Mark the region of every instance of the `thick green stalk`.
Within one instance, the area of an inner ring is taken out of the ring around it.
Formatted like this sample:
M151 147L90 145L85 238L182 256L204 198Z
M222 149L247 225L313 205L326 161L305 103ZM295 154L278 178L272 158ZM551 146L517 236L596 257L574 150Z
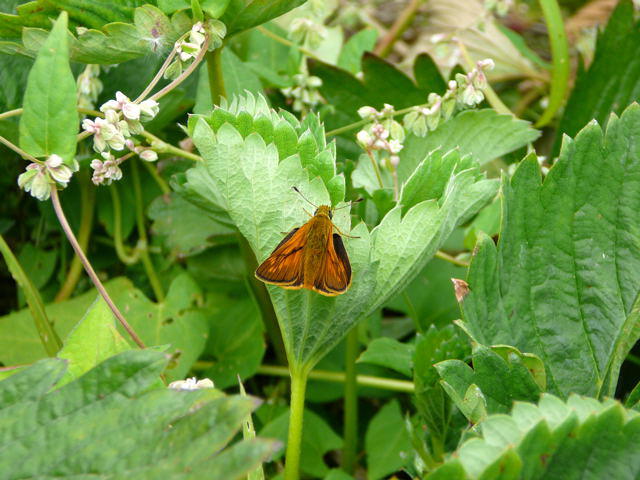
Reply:
M114 227L113 225L114 245L119 260L125 264L132 265L138 262L140 258L140 251L133 249L131 254L127 253L127 248L124 244L122 236L122 225L121 212L122 208L119 194L117 184L113 183L109 188L112 200Z
M546 125L551 120L562 105L568 88L568 82L570 70L568 44L561 12L558 4L556 0L539 0L540 5L546 22L551 47L553 68L552 73L549 100L548 106L538 121L535 126L540 127Z
M83 251L87 251L92 229L95 207L95 203L96 189L90 184L90 180L86 169L81 169L77 175L79 181L81 200L81 220L78 235L78 241ZM60 302L69 298L72 294L81 276L83 269L82 263L79 257L75 255L72 261L63 284L55 297L54 302Z
M291 369L291 390L290 413L288 435L285 462L285 480L299 480L299 468L301 449L306 384L308 372L303 369Z
M139 239L137 248L140 252L140 257L148 277L155 296L158 302L164 301L165 295L160 281L148 251L148 241L144 217L144 210L142 193L137 163L136 161L132 161L131 166L136 206L136 216Z
M223 47L220 47L211 52L208 52L206 56L209 84L211 95L211 100L213 105L219 105L221 98L226 97L226 92L222 66L221 56Z
M342 469L351 474L355 469L356 465L356 461L358 433L358 387L357 383L356 362L359 352L358 330L356 325L348 334L346 338L345 370L343 430L344 442L342 461Z

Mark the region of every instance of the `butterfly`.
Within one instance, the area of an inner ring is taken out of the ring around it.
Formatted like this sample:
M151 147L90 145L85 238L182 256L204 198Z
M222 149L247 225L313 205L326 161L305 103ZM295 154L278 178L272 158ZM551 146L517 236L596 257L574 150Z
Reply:
M280 286L287 289L309 289L326 296L335 296L346 292L351 285L352 271L347 252L342 241L341 235L350 238L357 238L342 233L332 222L333 212L331 206L323 205L317 207L312 217L302 226L291 230L262 264L256 269L255 276L263 282ZM310 203L296 188L292 188Z

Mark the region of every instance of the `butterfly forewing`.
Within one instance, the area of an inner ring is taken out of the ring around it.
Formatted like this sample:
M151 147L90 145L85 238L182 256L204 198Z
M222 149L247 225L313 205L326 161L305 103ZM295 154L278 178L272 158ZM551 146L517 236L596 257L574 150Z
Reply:
M301 227L293 229L279 244L270 255L258 268L255 273L257 278L265 282L289 288L302 288L303 278L302 261L308 226L305 225Z
M346 250L339 234L335 233L329 237L329 239L325 256L323 266L315 280L314 285L314 289L320 293L331 296L340 294L346 292L350 285L351 281L351 268Z

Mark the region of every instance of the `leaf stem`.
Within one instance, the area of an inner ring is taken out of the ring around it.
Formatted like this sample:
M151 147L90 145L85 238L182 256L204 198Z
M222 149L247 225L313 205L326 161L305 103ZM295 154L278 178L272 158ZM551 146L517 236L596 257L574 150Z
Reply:
M326 137L339 135L340 134L353 130L371 123L371 119L363 119L358 121L330 131L326 132L325 135ZM419 107L425 107L429 106L428 102L423 104L417 105L398 110L392 113L380 116L378 120L383 120L389 118L395 117L401 115L411 112L414 108Z
M291 390L290 413L285 462L285 480L299 480L299 468L301 449L305 396L307 377L307 372L303 369L293 369L291 372Z
M182 83L197 67L203 59L207 51L210 41L210 36L207 35L199 53L190 65L176 78L172 82L150 97L153 100L158 100Z
M51 199L54 210L63 230L74 250L80 259L89 277L96 288L116 317L135 343L141 348L145 348L145 345L126 320L118 308L113 302L93 268L81 248L67 220L60 203L58 192L54 184L51 191Z
M357 325L346 336L344 397L343 406L344 404L343 431L344 441L342 461L342 469L351 475L354 471L356 466L356 458L358 443L358 389L356 367L356 362L359 352L359 342Z
M375 48L374 53L379 56L384 58L390 53L393 47L396 42L411 24L421 3L421 0L410 0L395 21L385 36L381 40Z
M172 50L167 57L159 70L151 81L143 91L134 101L134 103L138 103L145 99L146 96L152 91L155 86L160 80L171 62L176 54L176 46L177 42L181 41L187 34L185 34L177 41Z
M541 127L549 123L561 106L563 102L568 88L569 70L570 70L568 44L563 22L562 15L558 4L556 0L539 0L540 5L546 22L551 47L553 68L552 69L549 103L546 109L535 125L537 127Z
M162 140L158 137L145 130L140 135L146 138L149 142L151 144L155 142L159 148L155 149L160 153L169 153L194 161L203 161L202 157L187 151L174 146Z
M78 240L80 247L83 251L87 250L92 231L95 208L96 190L88 183L90 182L87 170L80 170L78 173L78 180L80 188L81 214L80 228L78 234ZM56 303L68 299L72 294L80 278L82 271L82 262L78 256L74 255L64 282L54 299Z
M467 268L471 265L470 264L461 260L456 259L456 258L440 250L438 250L435 255L435 257L443 260L458 266Z
M311 51L281 36L269 30L263 26L259 26L255 29L264 35L271 38L276 41L284 45L297 49L301 53L306 56L313 59L319 61L323 61L318 56Z
M42 163L42 162L26 152L10 141L0 135L0 143L4 144L7 147L15 152L19 155L24 159L36 163Z
M413 393L415 389L413 382L405 380L394 379L365 375L357 375L356 379L359 386L377 388L385 390L408 393ZM346 376L344 372L335 372L323 370L313 370L307 375L310 380L326 381L337 383L345 383ZM289 371L286 367L271 365L261 365L256 373L264 375L284 377L289 377ZM212 363L201 361L195 364L195 368L208 368Z
M212 105L219 105L222 98L226 98L226 91L222 65L222 47L221 47L207 54L207 65L208 77L211 99Z
M17 116L22 114L23 110L22 108L17 108L19 109L15 109L4 112L0 114L0 120L3 120L10 117Z
M145 223L144 214L144 208L143 199L137 161L131 161L132 178L134 187L137 226L139 238L136 250L140 251L140 257L148 277L155 296L158 302L162 302L165 298L165 294L148 251L148 240Z
M20 288L22 288L37 331L45 351L49 357L54 357L62 346L62 342L55 331L52 324L48 318L41 296L20 264L1 234L0 236L0 251L8 267L10 273Z

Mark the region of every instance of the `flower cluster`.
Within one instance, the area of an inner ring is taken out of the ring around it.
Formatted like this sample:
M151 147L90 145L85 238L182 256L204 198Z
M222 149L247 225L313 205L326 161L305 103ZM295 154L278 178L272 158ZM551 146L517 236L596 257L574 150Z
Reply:
M106 118L84 119L81 125L85 131L93 134L93 146L95 151L101 154L103 160L95 159L90 163L94 171L93 182L97 184L118 180L122 177L122 173L118 166L118 161L110 151L121 151L126 148L147 158L142 158L149 161L157 160L157 155L152 159L148 153L144 150L134 148L134 144L130 137L135 134L140 134L144 130L141 122L153 119L159 111L158 103L154 100L148 99L138 103L132 101L122 93L118 91L115 100L110 100L99 108L104 114Z
M78 108L93 109L100 93L103 91L103 85L99 78L100 70L100 65L88 64L83 71L77 78Z
M39 200L43 201L49 198L54 181L61 185L62 187L66 187L72 176L73 171L77 170L77 163L73 170L63 163L63 158L53 153L45 162L39 163L32 162L26 167L26 171L21 174L18 178L18 186Z
M493 68L494 62L490 59L486 59L477 62L476 68L465 74L456 74L455 80L449 81L447 91L441 96L435 93L429 94L427 105L417 106L403 118L405 128L418 136L425 136L427 132L436 129L440 122L448 120L455 110L475 106L484 100L483 91L487 86L485 71Z
M372 121L372 123L357 133L357 139L364 149L368 151L374 150L387 152L389 160L393 168L397 167L399 160L398 154L402 150L405 133L403 127L396 121L392 118L395 113L393 105L385 104L383 109L379 111L372 107L368 106L361 107L358 112L361 118Z
M214 384L211 380L207 378L198 381L196 377L192 377L185 380L180 380L172 382L167 387L174 390L183 391L190 391L202 389L207 389L214 388Z
M306 73L295 74L293 78L295 86L281 89L284 96L294 101L292 106L295 111L302 111L306 109L311 109L317 105L322 99L318 90L322 85L322 80L318 77L310 75Z
M224 23L214 19L211 19L206 22L198 22L194 24L188 34L188 38L183 37L175 43L175 49L178 56L164 72L164 77L170 79L175 79L181 74L185 67L185 64L194 60L199 56L205 43L207 33L210 37L209 50L218 48L222 45L222 41L226 35L226 27Z
M305 45L313 49L318 48L327 35L327 30L322 23L317 22L310 18L301 17L293 20L290 25L289 35L292 40L300 44Z

